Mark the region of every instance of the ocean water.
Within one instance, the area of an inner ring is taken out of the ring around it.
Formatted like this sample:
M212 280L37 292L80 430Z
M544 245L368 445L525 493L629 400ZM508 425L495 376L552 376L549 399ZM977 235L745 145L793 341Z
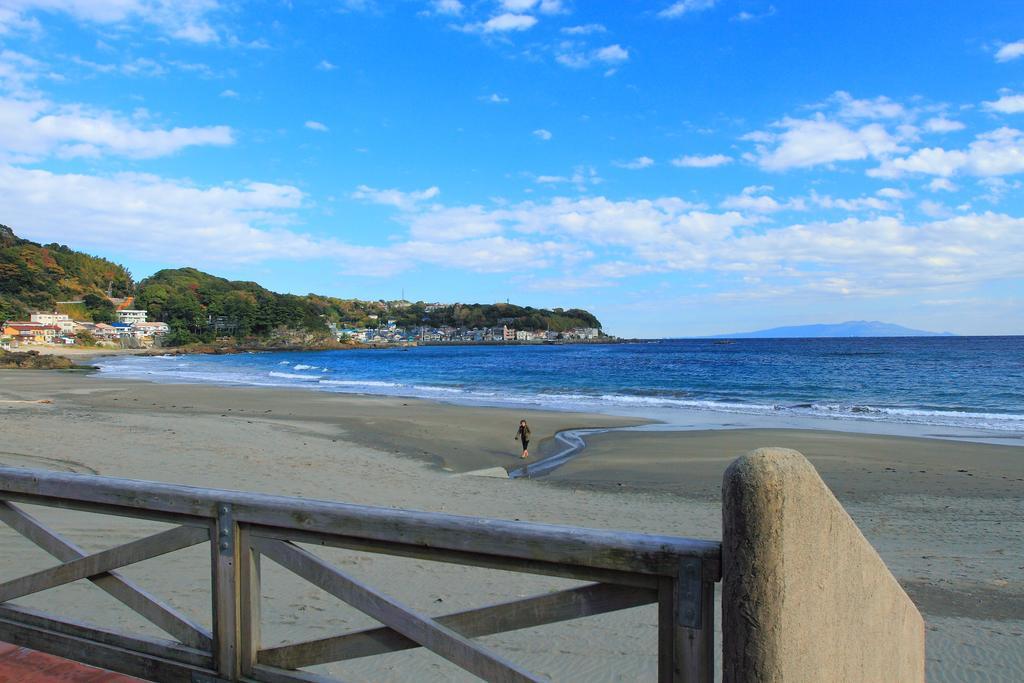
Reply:
M725 345L711 340L669 340L609 345L519 346L451 346L402 349L147 357L112 357L99 360L103 375L163 382L185 382L304 388L319 391L397 395L465 403L635 414L676 409L755 415L809 416L839 420L901 423L1024 433L1024 337L945 337L937 338L892 338L740 340Z

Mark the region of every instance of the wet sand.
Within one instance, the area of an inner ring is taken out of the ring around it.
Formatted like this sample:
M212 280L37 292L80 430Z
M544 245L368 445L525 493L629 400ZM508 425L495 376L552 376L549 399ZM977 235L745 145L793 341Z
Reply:
M515 428L520 416L529 419L540 456L549 451L556 430L638 424L637 419L581 414L464 407L405 399L326 394L287 390L151 384L61 372L0 371L0 463L407 508L711 538L721 535L716 486L730 458L754 446L788 445L806 453L921 608L928 623L929 681L1008 681L1024 679L1024 559L1020 548L1024 532L1024 449L934 440L788 430L689 432L614 432L590 437L583 455L544 479L518 480L455 475L463 471L519 465ZM554 680L628 681L654 678L656 610L639 608L616 614L485 638L505 655ZM355 553L318 551L345 569L427 613L446 612L543 592L569 584L560 580ZM267 563L264 597L264 645L327 635L370 623L367 618ZM193 548L128 568L124 573L207 623L209 618L207 551ZM334 665L324 670L352 681L471 680L435 656L413 651ZM23 602L108 625L160 634L88 584L78 582ZM35 508L34 512L87 549L96 550L145 535L161 525ZM0 528L0 580L53 565L53 560L7 528Z
M844 503L870 501L911 493L945 497L1018 497L1024 494L1024 448L938 439L858 434L835 431L786 429L735 429L690 431L618 431L585 436L586 447L581 454L548 476L550 480L607 489L626 487L647 490L659 490L719 502L722 472L735 457L759 447L774 446L798 450L812 462L831 489Z

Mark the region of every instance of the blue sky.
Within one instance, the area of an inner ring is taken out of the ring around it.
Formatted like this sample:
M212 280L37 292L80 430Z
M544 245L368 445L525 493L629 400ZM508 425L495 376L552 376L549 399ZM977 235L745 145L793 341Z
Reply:
M124 262L138 278L165 267L193 266L283 291L366 298L515 303L592 309L611 333L627 336L699 335L795 324L869 318L967 334L1024 334L1024 4L1009 1L972 3L713 0L587 2L566 0L338 0L313 3L140 0L0 0L0 221L33 240L61 242Z

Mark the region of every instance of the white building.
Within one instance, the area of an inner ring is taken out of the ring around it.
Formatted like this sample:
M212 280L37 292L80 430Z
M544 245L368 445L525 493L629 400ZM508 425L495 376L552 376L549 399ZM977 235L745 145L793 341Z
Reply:
M125 309L117 311L118 322L127 323L125 324L133 325L137 323L142 323L146 322L147 314L147 310L129 309Z
M169 324L162 322L140 322L132 325L132 329L134 336L141 338L145 338L163 335L169 333Z
M579 339L583 340L592 339L597 339L599 336L599 328L573 328L563 333L563 337L569 339Z
M73 334L79 325L67 315L55 311L52 313L43 313L39 312L31 314L29 321L46 325L59 327L62 334Z

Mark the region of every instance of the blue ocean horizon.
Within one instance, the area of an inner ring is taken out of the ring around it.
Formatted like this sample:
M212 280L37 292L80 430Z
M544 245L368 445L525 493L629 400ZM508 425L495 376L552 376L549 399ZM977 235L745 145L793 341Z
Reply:
M391 349L104 358L97 360L103 376L163 382L303 388L319 391L414 397L465 404L637 414L677 409L753 415L803 416L848 421L911 424L1024 433L1024 336L1006 337L972 337L745 339L729 343L706 339L655 340L622 344L530 346L435 346Z

